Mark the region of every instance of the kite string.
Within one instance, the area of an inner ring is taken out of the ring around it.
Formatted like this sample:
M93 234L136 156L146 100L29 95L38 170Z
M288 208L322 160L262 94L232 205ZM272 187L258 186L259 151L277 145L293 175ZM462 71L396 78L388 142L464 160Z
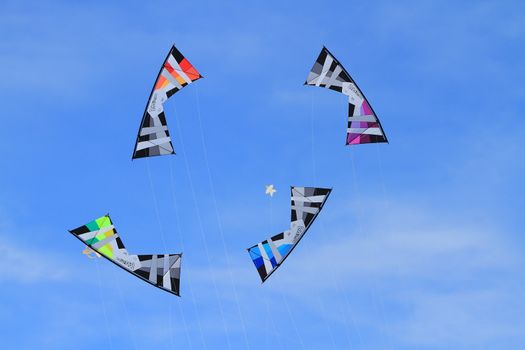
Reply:
M322 300L322 298L319 294L318 299L319 306L322 314L329 334L333 349L337 350L337 348L334 336L331 328L329 324L327 315L328 315L325 305Z
M216 298L218 303L220 316L223 326L227 343L228 349L231 349L231 346L226 323L225 321L223 307L221 299L219 295L218 289L214 272L213 274L207 239L204 233L204 229L199 207L197 201L197 197L194 186L189 165L188 158L187 160L184 144L184 138L183 138L178 118L175 118L179 138L182 150L183 150L185 167L189 182L189 186L192 196L196 212L200 235L203 242L204 249L207 259L209 271L210 276L212 276L213 286Z
M348 319L347 314L350 317L354 330L357 334L360 343L363 347L364 342L362 336L352 312L352 309L348 300L346 293L343 293L341 286L336 277L334 271L330 268L330 275L332 282L336 289L339 295L343 295L344 302L346 309L350 311L345 313L342 309L344 328L348 330L350 328L348 324ZM348 344L350 349L354 349L354 345L352 342L350 337L349 337L347 332L345 332L345 338ZM321 218L320 223L323 236L324 237L326 232L327 232L323 218Z
M315 152L315 123L314 100L313 96L314 92L311 89L310 96L310 103L311 135L311 144L312 158L313 174L314 182L317 183L317 170ZM357 334L361 344L363 345L362 335L353 316L351 312L343 312L343 316L344 324L345 329L349 330L347 314L351 316L352 324L354 329ZM351 310L346 294L342 292L341 285L336 277L333 269L329 269L332 282L335 286L338 293L344 295L345 306L347 310ZM327 232L323 218L321 218L320 221L322 233L322 239L325 245L326 232ZM345 338L350 348L354 348L352 342L346 331L345 333ZM335 343L334 338L331 331L330 335L335 349ZM325 312L323 308L323 313Z
M161 222L160 215L157 198L154 187L152 177L150 166L150 161L148 158L146 161L146 165L150 187L152 194L154 206L154 209L157 221L159 228L160 235L164 250L165 251L167 252L167 245L166 240L164 234L163 226Z
M362 227L362 215L363 217L362 208L361 196L360 194L357 175L354 158L354 154L351 152L351 157L352 171L354 180L354 184L358 205L357 214L358 230L361 237L369 236L365 232ZM382 325L381 330L384 336L384 340L383 349L387 343L386 339L387 323L381 296L378 292L376 282L374 279L372 289L372 294L376 310L380 315ZM388 346L390 348L392 347Z
M281 342L281 348L285 348L282 345L282 339L285 338L299 344L303 350L305 347L303 340L299 332L292 312L287 299L285 296L282 290L277 293L280 294L281 298L284 302L286 309L296 336L299 340L294 339L289 337L284 337L281 333L277 332L277 327L270 316L270 322L273 327L274 335L277 335ZM269 203L270 213L270 220L269 224L270 228L269 232L273 232L274 223L273 206L273 200L271 195L270 197ZM270 307L269 302L270 301L266 300L267 306L267 311L270 315ZM306 199L302 194L298 192L298 194ZM266 323L266 330L268 333L268 326ZM271 261L265 258L261 256L264 260Z
M103 312L104 318L106 325L106 336L108 337L111 349L114 349L112 333L111 329L111 325L108 318L106 308L106 304L104 300L104 297L102 293L102 279L99 265L97 260L96 258L95 263L96 266L99 285L98 286L99 291L99 295L102 305Z
M226 246L222 223L217 203L217 200L210 167L207 148L202 121L200 102L198 87L194 88L197 104L197 113L200 131L201 140L203 149L209 184L211 191L215 214L218 225L223 250L225 254L227 267L229 274L230 282L232 286L237 307L237 311L239 315L242 325L245 344L247 349L250 349L244 317L241 309L236 285L235 285L231 268L231 260Z
M299 343L304 350L304 345L301 338L295 325L295 320L292 313L290 312L290 308L287 300L285 297L284 292L280 291L281 298L284 300L288 313L291 318L292 324L294 327L296 334L299 339ZM270 202L270 228L269 233L274 232L274 224L273 201L273 197L270 197L269 204ZM277 331L278 327L276 327L275 323L270 315L270 322L274 330L274 334L277 334L281 339L282 335ZM267 299L267 307L269 313L270 307L269 302ZM289 338L291 340L297 343L297 340ZM261 255L262 258L268 261L271 261L265 258ZM282 345L281 348L285 348Z
M273 322L272 314L270 311L270 303L269 299L265 298L267 312L269 316L269 322L268 322L272 327L272 331L273 329L274 337L276 335L279 342L279 348L281 349L285 349L285 347L282 342L285 337L278 331L278 327L276 327L275 322Z
M146 159L146 164L150 186L154 203L154 208L158 225L159 227L161 239L163 246L165 252L168 252L167 243L165 236L163 227L160 216L160 212L157 198L154 186L153 181L152 175L150 167L150 160ZM173 327L172 302L170 299L168 311L169 317L168 321L171 347L175 348L172 331ZM181 313L182 318L185 329L188 330L187 320L184 311L183 307L179 303L179 310ZM190 349L194 348L193 347L190 336L187 337ZM184 247L181 243L181 250L184 251ZM171 162L169 162L170 166L171 171ZM178 220L176 224L179 224ZM200 322L199 324L199 330L200 328ZM187 330L185 333L187 334ZM173 180L172 185L173 187ZM181 240L182 242L182 235Z
M107 324L107 328L110 329L110 327L106 311L106 306L102 294L102 281L100 269L98 264L98 260L101 256L93 249L91 245L87 245L95 254L95 263L97 271L97 275L99 283L99 291L101 299L103 306L103 311L105 320ZM129 314L126 307L120 288L120 283L116 282L118 293L119 299L124 309L124 314L128 325L128 329L130 333L130 336L134 349L137 349L136 342L133 331L130 321ZM113 343L110 337L110 345L113 350ZM117 281L117 277L112 280ZM107 220L109 216L106 216L106 220Z
M305 346L302 338L301 334L300 334L293 314L287 299L285 296L283 291L281 291L280 294L283 300L294 329L296 335L299 340L299 343L304 350ZM273 202L270 198L270 219L272 230L273 228ZM315 176L315 161L313 151L313 144L312 146L312 162L314 165L314 178ZM304 198L310 202L308 198L292 188L292 191L297 192L295 193ZM312 144L313 142L313 121L311 123L312 129L311 133L312 137ZM332 339L332 343L334 344L333 336L329 328L329 332ZM323 309L323 315L324 313L324 307ZM326 319L326 316L323 317ZM292 196L294 195L292 192Z
M164 233L163 226L161 222L160 214L157 197L155 193L151 171L150 166L150 161L148 158L146 161L146 166L152 195L154 204L154 209L158 225L162 244L165 252L169 252L168 251L166 240ZM172 311L170 306L168 309L168 321L170 344L173 349L175 349L175 345L174 345L171 333L173 328L173 324ZM164 253L167 254L169 253Z
M302 349L305 349L305 345L303 341L302 337L299 332L295 319L291 310L287 299L283 292L281 292L282 299L283 299L288 313L290 318L292 322L292 326L296 334L298 339L299 339L299 343Z
M313 173L314 183L318 182L317 181L316 161L315 156L315 130L314 111L314 107L313 92L310 92L311 107L310 111L310 115L311 137L311 155L312 159Z
M283 345L283 339L287 340L294 343L295 344L304 345L302 342L292 337L289 337L279 332L275 324L275 322L269 322L272 326L273 331L277 336L274 338L279 339L279 349L286 349L286 346ZM271 314L270 311L270 303L268 299L266 299L267 312ZM281 298L285 300L285 306L287 303L283 293L281 293L280 292ZM273 347L276 347L275 344L272 344ZM278 311L282 313L282 309ZM291 317L293 321L293 316L291 316ZM272 320L271 318L270 321Z
M310 116L311 138L311 153L313 176L314 182L314 186L317 186L317 170L315 152L315 127L314 112L314 108L313 89L310 93L310 102L311 100L310 109ZM328 320L326 309L324 304L320 296L318 298L319 305L321 309L322 314L325 321L329 321ZM328 330L333 348L336 349L335 339L330 327L328 327ZM322 224L322 240L324 241L325 235L326 237L324 227Z
M180 223L180 219L178 207L178 202L176 197L175 186L174 172L173 170L172 161L169 162L170 170L171 190L172 194L175 216L177 231L179 234L181 245L182 251L185 251L185 245L181 227ZM197 311L196 299L191 280L191 278L186 281L187 285L188 284L190 296L196 315ZM186 335L190 349L194 349L189 334L187 322L184 316L184 311L182 305L179 304L186 330ZM197 317L197 324L201 340L204 347L207 348L199 317Z
M380 144L376 144L377 155L379 166L380 172L379 170L383 197L384 207L387 212L389 212L390 206L389 200L388 199L386 186L384 177L384 173L382 161L381 152L379 145ZM382 299L380 299L380 304L383 314L385 314L384 311L384 304ZM387 327L388 325L388 320L384 315L386 321ZM388 333L390 330L388 327L386 330Z
M385 207L388 213L390 206L390 205L387 194L387 191L384 178L384 173L382 161L381 152L379 145L379 144L376 143L377 156L380 170L380 172L379 170L382 187L383 197Z
M270 208L270 227L269 231L271 236L271 232L274 232L274 225L273 204L273 198L274 197L270 196L269 204ZM266 300L267 304L267 308L269 315L269 323L271 323L274 330L274 335L278 334L277 335L281 337L280 333L277 333L278 326L277 328L275 324L275 323L271 317L270 309L270 305L268 300ZM285 302L287 309L289 310L289 307L282 291L281 293L280 291L281 297ZM289 315L292 316L292 324L295 324L295 320L293 319L293 315L289 312ZM282 345L282 340L280 337L281 344L281 348L285 349ZM271 261L265 258L261 255L262 258L268 261ZM299 343L301 344L304 349L304 346L301 341ZM296 332L298 337L300 338L298 332ZM267 326L266 331L268 331L268 327Z
M119 275L117 270L113 268L114 279L115 283L117 286L118 295L124 310L124 314L127 322L128 328L133 345L133 348L136 349L138 348L136 342L136 340L134 334L134 330L131 323L128 310L126 304L124 300L123 295L120 284L121 279L118 275Z

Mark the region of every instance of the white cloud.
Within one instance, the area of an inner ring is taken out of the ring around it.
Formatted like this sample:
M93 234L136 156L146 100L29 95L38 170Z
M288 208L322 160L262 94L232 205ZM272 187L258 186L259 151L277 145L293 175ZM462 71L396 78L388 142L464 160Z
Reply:
M284 295L295 313L313 314L334 327L342 327L353 334L372 330L377 335L408 346L462 348L492 342L505 337L524 338L519 331L525 323L525 318L518 312L511 313L512 305L520 304L516 292L524 288L515 285L515 277L523 269L523 258L510 241L510 237L500 230L471 221L454 218L454 213L442 214L440 210L396 203L396 207L387 209L375 202L362 203L364 213L375 213L374 216L361 219L362 233L355 221L351 223L345 212L356 212L345 205L340 218L319 217L306 238L276 274L262 286L258 286L258 275L247 257L235 256L229 270L219 261L214 261L213 276L208 268L196 269L187 274L201 289L214 278L217 283L221 300L231 310L238 301L252 333L260 325L257 318L265 313L265 300L272 301L278 309ZM231 272L237 290L238 300L232 293ZM245 312L246 305L250 305L250 313ZM311 326L297 320L303 326Z
M0 239L0 280L22 283L34 283L61 280L66 278L67 274L67 270L57 261L51 256L41 251L31 248L22 247L11 243L10 239L4 235Z
M523 258L508 240L509 236L500 230L482 226L474 221L459 224L449 221L436 210L425 213L421 208L404 207L398 203L396 207L383 216L381 206L364 208L366 213L376 213L373 218L363 219L362 226L366 228L367 233L359 233L347 226L344 230L337 226L324 230L318 222L316 230L318 235L337 237L333 240L325 238L320 245L311 239L296 252L295 259L288 261L287 276L278 281L286 286L280 290L288 291L296 298L303 299L304 305L316 305L301 291L305 288L315 295L324 294L331 305L336 322L345 321L336 311L344 304L345 295L352 299L353 313L361 325L374 328L378 331L403 343L425 346L429 345L455 347L486 343L510 336L523 338L521 331L525 318L518 312L510 312L520 303L517 293L523 292L523 286L516 285L515 278L523 269ZM375 310L359 305L365 291L370 293L366 299L376 305Z
M523 338L523 328L525 324L525 319L517 314L523 313L524 309L521 305L519 298L515 296L517 291L513 293L503 287L493 287L491 288L476 288L471 291L458 291L437 293L429 291L415 293L406 298L412 305L412 311L407 319L399 321L395 326L394 330L407 343L429 346L448 344L453 344L457 346L468 346L486 344L509 338Z

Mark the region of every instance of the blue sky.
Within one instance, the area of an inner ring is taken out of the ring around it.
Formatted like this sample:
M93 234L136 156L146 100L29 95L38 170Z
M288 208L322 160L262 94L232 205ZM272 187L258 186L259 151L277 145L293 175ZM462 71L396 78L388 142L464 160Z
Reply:
M525 128L521 118L524 102L525 5L518 1L340 1L325 5L319 2L172 1L78 2L3 1L0 7L0 92L3 108L0 141L4 164L0 173L0 263L2 344L9 349L90 349L101 346L111 349L261 349L275 346L293 349L514 349L525 347L525 287L522 225ZM88 260L81 254L82 246L66 231L108 212L132 253L184 252L180 299L158 290L103 261ZM179 92L165 106L177 156L130 161L136 133L153 80L166 53L174 42L206 78ZM339 94L302 85L322 45L326 45L347 68L370 99L389 137L390 144L344 147L346 100ZM304 240L284 265L263 286L244 248L288 227L290 185L334 187L334 192ZM264 186L272 182L278 191L271 201L264 193Z

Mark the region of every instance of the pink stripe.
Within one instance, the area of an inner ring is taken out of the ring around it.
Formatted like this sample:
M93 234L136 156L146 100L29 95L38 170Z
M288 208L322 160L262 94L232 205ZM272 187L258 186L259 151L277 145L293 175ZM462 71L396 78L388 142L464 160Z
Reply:
M372 115L373 113L367 101L368 100L364 100L361 106L361 111L362 115Z
M356 144L360 144L360 135L358 134L350 134L350 132L347 136L347 144L351 145Z

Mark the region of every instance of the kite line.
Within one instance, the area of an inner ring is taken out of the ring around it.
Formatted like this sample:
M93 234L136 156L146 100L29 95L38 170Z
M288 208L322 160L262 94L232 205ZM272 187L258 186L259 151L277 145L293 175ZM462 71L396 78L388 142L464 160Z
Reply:
M180 141L181 147L184 151L184 160L186 172L188 177L190 190L194 204L196 212L199 229L200 236L203 242L205 254L207 258L209 272L210 276L214 276L213 272L211 268L211 261L208 244L207 240L204 233L204 229L199 207L197 203L197 196L195 190L188 160L186 156L186 149L184 145L184 139L182 135L179 119L175 117L177 131ZM222 302L219 296L217 285L215 277L212 277L212 281L215 295L218 302L221 321L224 329L228 349L231 349L231 345L227 330L224 314Z
M138 349L136 342L132 325L130 319L128 310L125 302L123 296L122 290L120 284L120 283L121 282L116 282L119 299L120 300L124 310L124 312L128 327L128 331L130 332L130 337L132 341L133 347L134 349ZM115 281L120 280L118 281L122 280L116 269L113 269L113 273L116 277L115 276Z
M310 96L311 106L310 110L311 142L311 152L313 175L314 183L317 183L317 165L315 153L315 130L314 107L314 100L313 95L314 91L311 89ZM329 269L332 282L340 294L342 290L338 281L335 277L332 269ZM326 245L326 231L324 223L324 220L320 220L321 228L322 233L321 238ZM335 350L336 349L334 335L329 327L329 332L332 344ZM348 325L346 313L343 313L344 323L346 328L348 329ZM345 337L351 349L353 348L353 346L345 331ZM323 316L326 320L326 311L323 306L322 309ZM346 306L348 309L348 303L345 295ZM320 304L323 303L319 299Z
M161 221L159 207L157 197L155 191L150 166L150 162L149 157L146 162L146 166L152 195L154 204L154 209L158 225L162 244L163 244L164 251L168 251L166 239L164 233L164 229ZM173 328L173 321L171 303L171 299L168 310L168 320L171 347L175 350L175 345L174 345L171 333L171 329ZM181 306L181 312L185 328L187 329L187 324L185 315L184 311ZM191 342L190 344L189 344L191 349Z
M110 345L111 349L114 349L113 339L111 332L111 326L108 319L106 308L106 306L102 292L102 279L97 259L95 261L96 265L97 273L99 284L99 295L102 305L103 312L104 318L106 325L106 334L109 340Z
M314 184L317 184L317 174L315 154L315 131L314 110L314 106L313 95L309 95L311 96L311 116L310 120L311 132L311 151L313 174ZM326 310L322 301L320 297L318 297L319 304L322 311L323 317L327 320L326 314ZM332 332L330 327L328 327L328 333L329 333L333 348L336 349L335 340ZM324 225L324 221L320 219L321 223L322 235L324 241L325 234ZM311 94L314 92L312 90Z
M201 140L203 149L209 184L211 191L214 208L223 250L226 258L227 269L229 272L229 276L230 282L233 288L234 296L236 301L237 309L242 325L245 344L248 350L251 348L248 341L246 328L244 318L240 306L236 285L235 285L231 269L230 257L226 246L222 224L216 198L215 189L212 178L208 157L207 146L205 140L204 129L202 123L200 101L198 87L194 88L197 105L197 113L199 125Z
M173 170L172 161L170 161L169 164L170 170L171 192L172 192L173 204L175 216L177 231L180 237L181 248L184 252L185 248L185 244L180 223L180 218L178 208L178 204L176 196L174 174ZM192 301L193 307L197 314L196 298L190 278L187 282L189 289L190 297ZM199 319L197 316L197 324L203 346L207 348L204 337L201 324ZM186 336L191 349L193 349L191 338L186 331ZM182 305L179 304L182 314L184 311ZM188 330L187 324L185 324L186 329ZM187 262L187 256L186 259Z

